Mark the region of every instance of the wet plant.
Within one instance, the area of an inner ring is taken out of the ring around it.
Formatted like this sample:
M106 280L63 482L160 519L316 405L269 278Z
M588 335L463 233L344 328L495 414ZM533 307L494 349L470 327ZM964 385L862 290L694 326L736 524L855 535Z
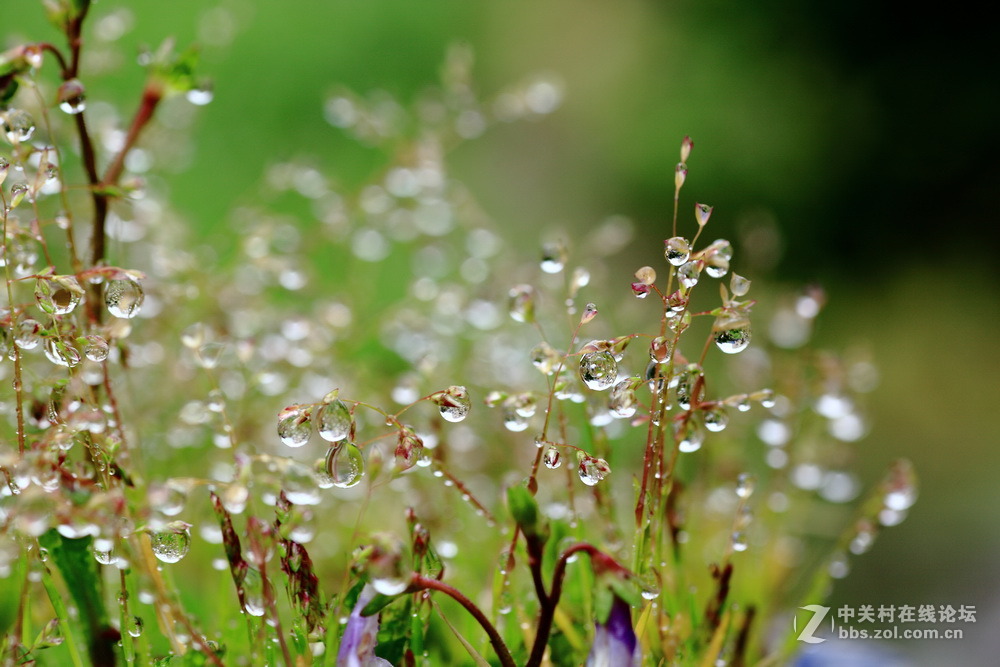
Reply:
M564 93L552 77L532 76L486 100L474 94L471 51L458 45L447 54L440 82L410 107L385 94L332 90L322 110L331 125L386 155L385 166L357 191L337 191L329 174L304 161L272 163L255 195L234 209L227 224L240 245L232 263L209 263L157 185L143 180L171 128L155 120L211 101L193 50L177 53L170 42L140 58L149 75L131 117L89 100L80 60L94 8L85 0L47 0L41 4L67 43L26 43L0 53L0 194L4 280L0 512L0 645L4 664L111 665L719 664L780 663L795 650L789 611L820 600L883 528L901 522L917 494L913 469L901 460L867 494L850 466L867 427L862 401L876 374L870 360L805 347L825 297L817 287L789 296L751 288L733 244L710 233L713 207L682 199L694 142L685 137L673 175L674 209L663 222L663 261L611 279L598 248L627 247L630 225L621 215L599 224L593 240L542 239L529 261L521 261L498 225L448 169L448 150L501 124L551 114Z

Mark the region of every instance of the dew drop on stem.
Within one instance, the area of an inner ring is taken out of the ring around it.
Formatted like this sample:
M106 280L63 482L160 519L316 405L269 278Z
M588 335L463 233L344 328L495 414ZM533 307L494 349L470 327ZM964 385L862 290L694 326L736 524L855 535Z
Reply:
M606 477L611 471L610 467L607 462L602 459L589 456L584 456L580 462L578 469L578 475L582 482L589 486L594 486Z
M543 455L543 462L546 467L550 469L556 469L560 467L562 463L562 457L560 452L557 447L551 445L548 446Z
M326 472L332 480L333 486L340 488L350 488L360 483L365 474L364 460L362 452L356 445L350 442L343 442L329 450L326 460Z
M101 335L89 335L85 337L84 353L87 359L96 362L102 362L107 359L110 348L108 342Z
M338 442L346 438L350 435L353 421L348 407L339 398L320 406L315 417L319 434L327 442Z
M66 81L59 87L57 95L59 103L59 108L65 113L71 115L76 115L82 113L86 107L86 102L85 89L82 83L77 79L71 79Z
M12 109L7 111L3 118L3 130L7 141L14 145L29 141L33 135L35 130L35 123L31 114L26 111L18 109Z
M441 416L447 421L455 423L463 421L469 413L471 408L471 400L467 390L464 386L451 386L446 391L437 393L434 398L438 406Z
M108 283L105 292L105 303L111 315L118 318L127 319L133 318L138 314L144 299L144 293L140 284L136 281L129 278L114 279Z
M690 243L684 237L673 237L664 241L664 255L666 260L675 267L679 267L687 263L691 253Z
M601 391L608 389L616 382L618 373L618 365L613 355L608 351L602 350L585 354L580 358L579 371L581 380L591 389Z
M289 447L296 448L303 446L308 442L312 430L311 413L309 406L290 406L279 413L277 425L277 433L283 444Z
M729 354L735 354L741 352L749 346L751 339L751 329L749 323L744 320L728 321L716 324L716 329L713 335L716 346L723 352Z
M168 524L164 530L149 533L152 550L155 556L164 563L177 563L189 552L191 542L189 525L184 522L175 521Z

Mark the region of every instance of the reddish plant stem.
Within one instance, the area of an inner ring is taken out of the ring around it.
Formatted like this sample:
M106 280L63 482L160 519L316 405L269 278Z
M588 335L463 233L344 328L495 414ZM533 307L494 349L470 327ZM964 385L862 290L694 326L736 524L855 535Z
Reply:
M483 612L469 598L453 587L439 580L415 573L411 579L410 586L411 591L427 589L437 590L449 596L457 602L471 614L487 634L494 649L503 667L515 667L516 664L499 633Z
M566 569L570 559L575 553L585 552L590 556L593 568L598 575L603 572L612 571L627 574L628 571L611 558L590 544L581 542L570 546L560 554L554 569L551 590L546 600L541 606L535 639L529 659L526 663L526 667L538 667L542 664L555 613L560 597Z

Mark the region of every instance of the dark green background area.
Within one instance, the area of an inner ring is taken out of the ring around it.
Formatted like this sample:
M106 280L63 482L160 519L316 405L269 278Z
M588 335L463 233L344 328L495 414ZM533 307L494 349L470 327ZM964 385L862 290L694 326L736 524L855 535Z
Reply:
M321 114L324 97L339 84L363 94L379 87L408 102L436 79L449 43L462 40L475 49L475 83L485 96L536 71L554 72L565 84L565 103L551 118L496 128L450 155L453 174L468 184L488 213L508 229L515 249L535 254L539 229L581 230L619 212L637 221L638 237L620 259L622 272L657 260L672 206L672 174L680 140L687 133L696 141L683 198L715 205L711 234L736 238L743 218L763 212L775 220L785 240L784 257L768 278L790 284L818 279L831 297L817 334L821 344L836 348L867 340L881 369L882 384L871 398L872 433L864 442L863 479L873 483L887 463L898 456L911 457L922 480L921 498L905 523L882 534L871 553L853 560L853 574L834 590L837 604L976 604L981 620L959 644L908 642L899 647L930 665L947 657L992 655L998 641L988 627L998 613L1000 537L997 512L1000 431L996 418L998 353L997 186L1000 182L995 40L988 22L942 10L921 15L863 3L749 2L554 2L264 1L132 1L135 25L118 43L126 54L174 34L180 46L199 41L199 23L213 7L231 8L237 24L231 45L203 44L202 69L215 81L215 101L197 113L194 161L183 171L164 175L174 206L224 256L233 242L226 214L259 185L268 163L308 155L347 190L380 168L385 158L328 125ZM22 39L57 39L35 3L19 0L0 9L8 46ZM137 66L124 66L113 76L89 81L88 96L130 109L144 75ZM120 5L104 0L93 8L98 16Z

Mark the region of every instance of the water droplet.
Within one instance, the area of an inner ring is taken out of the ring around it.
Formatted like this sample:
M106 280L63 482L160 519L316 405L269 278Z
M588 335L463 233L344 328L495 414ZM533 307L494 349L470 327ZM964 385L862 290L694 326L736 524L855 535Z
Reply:
M529 323L534 321L534 311L535 291L532 286L523 284L513 287L509 292L509 313L512 319L519 322L527 322Z
M543 246L543 250L541 264L541 268L545 273L553 274L561 272L565 265L567 258L567 252L565 246L560 243L548 243Z
M699 450L702 446L705 436L704 430L700 424L693 419L689 418L674 423L675 439L678 444L679 451L683 453L689 453Z
M847 556L842 552L836 552L831 558L828 565L828 572L831 577L837 579L843 579L850 573L850 565Z
M636 412L637 408L637 398L635 392L635 378L627 378L615 384L610 393L608 408L614 418L625 419L632 417Z
M81 354L69 341L53 337L45 339L44 350L46 358L53 363L57 365L69 368L77 366L81 360Z
M134 638L140 637L143 633L144 627L144 623L141 617L133 615L128 624L127 631L130 636Z
M771 389L764 389L754 393L753 398L759 401L762 407L769 409L774 407L776 403L775 392Z
M744 320L729 320L721 323L717 322L713 336L717 347L723 352L729 354L735 354L740 352L747 348L751 340L751 329L749 323Z
M543 455L543 462L548 469L556 469L560 467L562 463L562 457L560 451L554 446L549 446L545 451Z
M505 428L512 432L521 432L527 429L529 425L529 420L518 412L512 402L509 401L505 403L503 410L503 420Z
M278 415L277 432L283 444L295 448L305 445L308 441L312 431L311 410L309 406L296 405L287 407Z
M634 295L635 296L640 299L643 299L647 297L651 291L651 287L649 285L639 282L632 282L631 285L631 289Z
M561 355L545 341L535 346L531 351L531 359L534 366L541 372L546 375L552 375L561 360Z
M745 296L749 291L751 284L750 280L734 272L731 277L730 284L730 290L734 296L739 297Z
M716 253L708 256L705 261L704 271L712 278L721 278L729 271L730 263L727 259Z
M343 442L329 450L326 461L326 467L327 473L333 481L333 485L339 488L350 488L358 484L365 475L364 460L363 455L358 447L350 442Z
M294 505L317 505L321 500L318 481L309 467L296 461L289 461L282 478L282 489L287 499Z
M686 262L679 267L677 271L678 280L685 289L692 289L699 281L701 272L704 262L700 260L696 260Z
M18 109L11 109L4 115L3 122L3 129L6 137L9 142L14 145L30 140L35 130L35 124L33 118L28 112Z
M720 432L724 430L728 424L729 418L728 413L721 404L716 404L702 411L702 415L706 430L713 432Z
M104 338L98 335L89 335L85 337L86 342L84 348L84 354L90 360L96 362L102 362L108 357L109 351L109 344Z
M611 352L602 350L585 354L581 357L579 369L581 379L590 389L601 391L611 388L617 379L618 371L618 364Z
M851 541L848 549L855 555L860 555L870 550L875 540L877 528L875 524L868 518L862 518L857 521L856 528L857 532Z
M348 437L351 432L353 421L348 408L339 398L320 406L316 415L316 422L319 435L325 440L332 442L338 442Z
M395 458L397 466L402 470L406 470L421 462L423 453L423 442L417 435L408 429L403 429L399 431L399 435L395 452ZM428 458L428 466L430 461Z
M747 551L748 545L746 534L742 531L734 531L731 536L731 544L733 551L740 552Z
M200 86L187 91L185 96L188 102L197 106L204 106L210 103L214 98L214 91L208 86Z
M667 364L672 360L673 354L673 339L665 336L658 336L651 341L649 352L651 360L658 364Z
M70 115L76 115L84 111L86 107L85 89L82 83L77 79L70 79L62 84L58 89L57 98L59 102L59 106L62 111Z
M148 533L154 555L161 561L165 563L175 563L179 561L188 553L191 541L189 528L189 524L181 521L175 521L168 524L163 531Z
M755 487L755 479L753 475L744 472L739 475L737 479L736 489L736 493L739 498L746 499L750 497L754 491Z
M691 252L690 243L682 237L673 237L664 241L665 247L664 252L665 258L672 266L679 267L688 262Z
M883 484L885 489L884 504L887 509L896 512L902 512L909 509L917 500L917 481L916 474L911 463L907 460L902 459L895 462L890 469Z
M373 577L371 580L371 585L377 592L387 596L392 596L400 594L407 589L408 584L405 579L396 577Z
M140 284L136 281L129 278L111 280L106 287L105 296L105 303L112 316L124 319L134 318L138 314L144 299L144 293Z
M464 386L452 386L445 390L434 395L433 399L438 406L441 416L447 421L455 423L463 421L467 416L471 408L471 400L467 390Z
M589 486L594 486L612 472L607 462L602 459L588 456L584 456L580 462L578 469L578 474L582 482Z
M55 276L36 279L35 297L41 309L48 314L57 315L65 315L71 313L81 301L84 291L74 276Z
M693 398L692 393L697 382L702 373L701 365L695 364L690 364L675 375L676 381L676 399L679 407L685 410L690 410Z

